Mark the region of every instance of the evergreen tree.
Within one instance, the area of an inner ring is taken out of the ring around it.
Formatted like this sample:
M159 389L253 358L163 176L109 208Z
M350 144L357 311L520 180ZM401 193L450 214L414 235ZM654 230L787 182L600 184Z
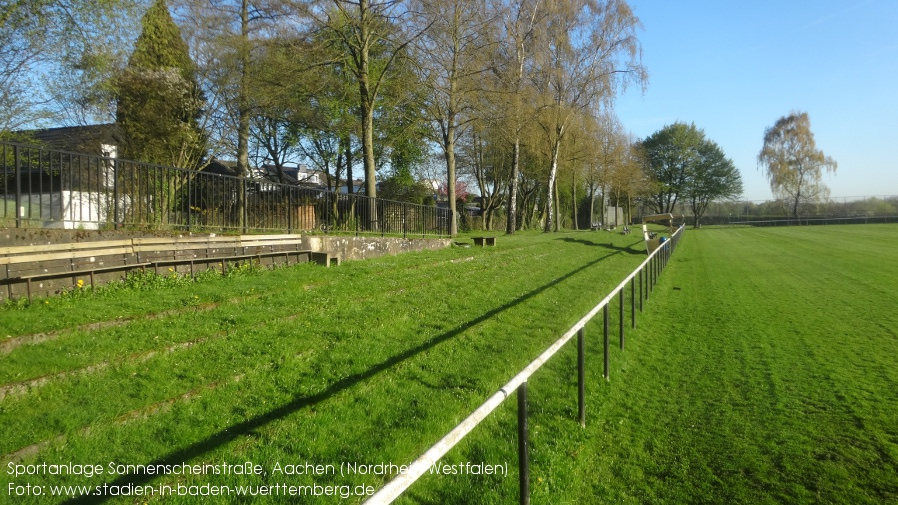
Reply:
M179 29L171 17L165 0L156 0L142 19L142 31L136 42L134 50L118 82L117 121L125 140L121 154L123 158L187 168L196 168L204 155L206 138L198 123L202 114L203 96L196 79L195 68Z

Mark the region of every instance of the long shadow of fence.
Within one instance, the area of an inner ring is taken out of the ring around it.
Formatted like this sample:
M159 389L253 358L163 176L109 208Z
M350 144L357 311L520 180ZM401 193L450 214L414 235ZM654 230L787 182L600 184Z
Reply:
M418 346L407 350L371 367L367 370L347 377L332 384L324 390L314 395L296 397L291 401L268 412L224 429L203 440L168 454L146 464L149 465L171 465L189 461L252 432L270 423L286 417L303 409L327 400L342 391L374 377L380 373L462 334L468 330L534 297L597 264L622 252L616 251L597 258L521 296L451 330L430 339ZM157 476L140 474L124 476L106 484L110 486L145 485ZM79 496L62 503L69 504L94 504L107 502L110 496Z
M642 255L646 254L644 247L640 248L641 241L625 246L616 245L609 241L609 243L605 244L600 242L592 241L580 238L564 237L555 239L571 243L575 243L595 247L600 247L606 249L610 249L629 254L638 255Z

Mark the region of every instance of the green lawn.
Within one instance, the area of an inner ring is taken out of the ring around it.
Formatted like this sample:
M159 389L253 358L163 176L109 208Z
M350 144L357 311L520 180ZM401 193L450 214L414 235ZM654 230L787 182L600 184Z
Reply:
M661 280L646 318L612 373L617 377L592 415L601 428L587 436L595 461L587 467L577 464L575 475L585 483L562 494L573 503L590 495L595 503L898 503L898 227L888 225L760 229L690 230Z
M62 498L10 496L9 483L49 486L53 484L184 486L256 484L378 486L384 475L340 475L340 463L407 464L455 425L580 318L646 256L638 236L580 232L499 237L497 248L459 248L345 264L337 269L308 266L148 290L122 290L104 295L53 298L28 307L0 308L0 503L61 503ZM610 383L602 378L600 323L587 326L587 428L576 424L576 352L571 344L530 380L531 482L533 503L888 503L898 496L898 225L689 230L638 320L638 330L628 332L626 351L613 350ZM515 404L513 396L444 459L444 463L508 465L508 475L427 475L398 503L513 503L517 501ZM101 475L95 476L9 475L8 461L23 463L122 464L259 464L267 475ZM359 503L357 496L343 500L337 487L332 496L217 500L234 503ZM200 503L196 497L132 497L75 501L121 503ZM301 465L304 475L274 474L275 466Z
M273 475L274 465L409 462L546 347L644 259L644 249L637 237L585 232L500 237L496 248L458 248L357 262L327 269L313 265L192 284L177 282L152 290L115 290L99 296L78 295L41 300L29 307L10 306L0 311L0 426L0 458L4 471L0 500L9 497L8 485L103 484L199 485L204 484L379 485L383 476ZM108 464L242 463L248 461L264 465L268 476L188 476L108 475ZM46 475L9 476L7 462L30 464L70 462L85 465L102 464L106 473L94 477ZM193 503L192 498L157 497L152 502ZM54 503L60 500L40 496L31 503ZM322 498L315 503L338 503L344 500Z

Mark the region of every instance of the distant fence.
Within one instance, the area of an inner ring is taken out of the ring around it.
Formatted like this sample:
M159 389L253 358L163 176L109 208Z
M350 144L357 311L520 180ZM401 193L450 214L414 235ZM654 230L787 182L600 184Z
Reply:
M758 219L752 220L731 221L727 224L734 226L785 226L818 225L854 224L889 223L898 223L898 216L860 216L858 217L818 217L787 219L779 218Z
M569 330L446 435L408 466L406 471L395 477L366 500L363 505L385 505L393 502L434 464L492 413L512 392L516 392L518 407L518 434L519 496L521 504L529 504L529 445L527 385L528 379L576 335L578 352L578 422L585 427L585 344L584 327L601 311L603 315L603 373L606 380L610 379L609 307L616 297L619 301L619 348L625 349L625 302L627 287L630 291L630 313L631 327L636 328L636 307L642 313L644 302L653 290L659 276L666 266L686 228L681 226L672 236L657 249L638 267Z
M245 178L48 149L0 141L0 226L82 229L129 229L144 230L167 229L202 232L271 232L292 233L306 231L411 237L418 236L449 236L450 209L385 200L263 179Z

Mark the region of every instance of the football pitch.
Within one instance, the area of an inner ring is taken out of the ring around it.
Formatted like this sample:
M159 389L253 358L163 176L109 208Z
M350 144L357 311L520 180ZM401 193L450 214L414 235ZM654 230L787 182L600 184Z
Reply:
M597 417L606 419L613 433L598 446L600 474L596 502L681 503L896 503L898 494L898 227L889 225L690 230L661 280L639 337L629 340L621 379L614 383Z
M149 279L112 293L76 294L0 309L0 503L197 503L212 500L223 503L357 503L436 441L582 316L646 257L638 237L599 232L499 236L497 248L458 248L345 264L336 270L305 266L191 283L178 279ZM587 326L587 425L576 423L576 349L570 344L529 381L531 492L533 503L890 503L898 499L898 225L689 229L631 331L627 320L627 350L612 349L610 382L602 378L601 324ZM397 503L517 503L516 415L509 400L445 457L439 470L424 476Z

